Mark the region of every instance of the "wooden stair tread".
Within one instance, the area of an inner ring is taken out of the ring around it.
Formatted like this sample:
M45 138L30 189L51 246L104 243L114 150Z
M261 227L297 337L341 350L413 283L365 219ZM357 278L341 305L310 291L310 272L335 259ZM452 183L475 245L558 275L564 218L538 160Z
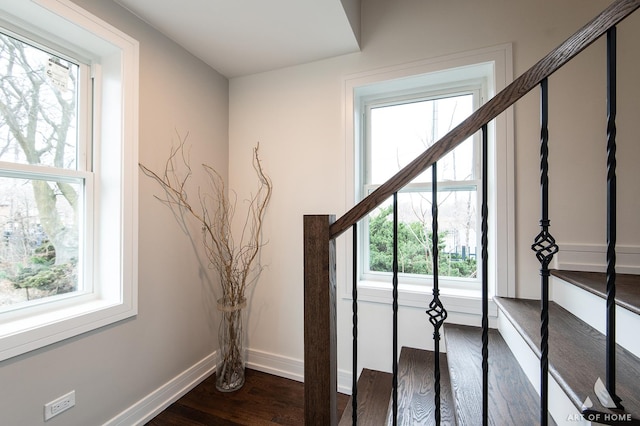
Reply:
M613 413L601 406L593 390L593 386L598 378L605 380L605 337L595 329L582 321L554 302L550 302L549 325L549 371L567 394L579 411L588 396L593 403L593 410L604 413ZM514 325L537 356L540 357L540 300L515 299L496 297L495 301L500 309ZM640 359L618 345L616 352L616 373L617 380L616 391L621 398L626 412L632 415L633 420L640 419Z
M538 419L540 415L539 396L506 343L497 330L489 329L489 366L488 375L489 397L488 405L489 425L516 425L531 424L532 419ZM447 351L447 359L449 367L458 425L476 425L481 423L482 414L482 328L450 324L445 324L444 333Z
M551 270L552 275L571 283L585 290L602 298L606 299L606 274L598 272ZM616 274L616 303L621 306L639 315L640 315L640 275L624 274Z
M401 426L412 426L435 425L434 380L434 368L435 352L412 348L402 347L398 367L398 409L397 424ZM441 425L455 425L455 415L446 354L441 353L439 358L440 364L441 382ZM389 412L387 424L392 424L392 405L389 401Z
M392 374L368 369L363 369L357 383L357 400L358 408L357 425L382 425L386 420L389 401L391 396L392 378ZM352 425L352 415L353 411L352 404L353 399L350 398L344 411L338 426L348 426Z

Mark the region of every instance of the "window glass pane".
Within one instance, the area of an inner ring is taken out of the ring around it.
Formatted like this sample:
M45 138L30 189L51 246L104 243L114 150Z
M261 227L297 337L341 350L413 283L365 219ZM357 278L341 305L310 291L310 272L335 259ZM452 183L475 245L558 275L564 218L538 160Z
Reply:
M369 184L382 184L471 114L473 110L473 94L464 95L370 108L370 159ZM438 173L438 180L465 180L474 179L474 146L471 137L439 162ZM431 172L425 172L414 180L414 182L431 182Z
M477 194L475 190L438 191L439 275L445 277L456 277L477 278L477 234ZM409 274L433 275L432 227L432 200L430 192L401 192L398 197L398 261L400 273ZM393 248L393 219L392 204L389 200L369 216L369 261L368 270L376 272L392 272Z
M74 183L10 178L0 178L0 224L2 231L2 238L0 242L0 307L70 292L78 290L78 263L81 246L79 236L78 212L82 211L81 182Z
M77 96L78 66L68 61L4 34L0 33L0 113L0 161L30 164L69 169L77 169Z

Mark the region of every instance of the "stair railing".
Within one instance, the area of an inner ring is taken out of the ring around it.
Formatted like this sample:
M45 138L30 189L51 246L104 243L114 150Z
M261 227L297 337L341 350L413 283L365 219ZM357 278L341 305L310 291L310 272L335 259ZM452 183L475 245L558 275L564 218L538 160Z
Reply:
M461 123L337 220L334 215L304 215L304 333L305 425L337 425L336 272L336 238L349 229L354 228L354 265L358 262L355 250L357 245L356 224L368 214L476 132L483 130L483 145L486 145L486 126L495 118L536 87L541 86L541 180L542 206L541 231L532 245L541 264L541 345L542 349L541 370L541 424L546 425L548 421L547 357L548 351L548 266L558 247L549 232L547 160L548 152L548 134L546 127L547 78L606 33L608 38L608 101L607 150L608 154L607 287L607 389L618 406L621 402L615 393L615 110L615 26L640 7L640 0L616 0L611 5L477 110ZM482 203L483 311L483 424L487 424L488 412L487 360L488 356L488 322L486 269L487 207L484 199ZM353 282L353 333L354 339L353 376L357 374L357 274L354 267ZM353 424L357 422L357 390L355 376L353 382ZM434 339L446 315L445 311L429 317L437 317L434 326ZM397 410L397 368L394 364L393 411ZM394 269L394 305L397 304L397 258ZM437 305L437 274L434 274L434 298L430 305L430 309ZM394 325L394 363L397 358L397 324ZM437 241L437 212L434 212L434 230L431 239ZM436 381L439 375L436 366ZM483 175L483 186L487 179Z

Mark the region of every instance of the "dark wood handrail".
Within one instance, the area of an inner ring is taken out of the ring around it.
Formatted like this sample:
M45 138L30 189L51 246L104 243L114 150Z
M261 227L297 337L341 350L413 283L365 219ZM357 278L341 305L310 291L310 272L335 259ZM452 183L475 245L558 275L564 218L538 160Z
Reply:
M386 200L394 193L400 190L423 172L434 163L478 131L530 91L539 85L542 80L548 77L564 65L579 53L640 7L640 0L616 0L606 9L509 85L404 168L351 209L330 226L330 235L332 239L340 235Z

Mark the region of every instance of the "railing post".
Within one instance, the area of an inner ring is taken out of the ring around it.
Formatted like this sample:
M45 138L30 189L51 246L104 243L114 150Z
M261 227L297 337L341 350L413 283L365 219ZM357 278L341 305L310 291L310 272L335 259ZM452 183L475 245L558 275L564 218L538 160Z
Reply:
M329 227L336 218L332 215L304 215L304 378L305 426L337 426L337 359L336 336L336 273L335 240L331 239Z

